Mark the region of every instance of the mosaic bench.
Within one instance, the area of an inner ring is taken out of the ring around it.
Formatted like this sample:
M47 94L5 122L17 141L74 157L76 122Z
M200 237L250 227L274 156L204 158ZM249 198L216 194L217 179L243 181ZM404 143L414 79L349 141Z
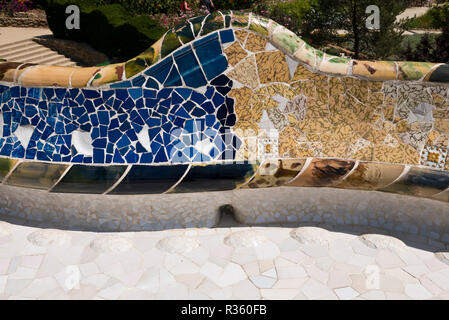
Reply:
M169 30L160 40L140 55L126 62L99 67L79 68L0 62L0 170L1 194L10 186L45 190L47 195L65 193L117 195L168 194L278 187L326 187L360 190L372 190L449 201L449 162L447 158L449 137L449 65L440 63L373 61L362 61L329 55L313 48L293 33L275 22L250 13L217 12L206 16L193 18L187 23Z

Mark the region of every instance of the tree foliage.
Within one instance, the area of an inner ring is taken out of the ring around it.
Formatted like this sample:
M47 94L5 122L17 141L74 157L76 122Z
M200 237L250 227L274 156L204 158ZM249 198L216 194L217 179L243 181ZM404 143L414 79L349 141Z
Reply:
M309 38L319 45L323 45L329 42L343 43L353 51L356 58L362 53L373 58L381 58L389 56L398 49L402 34L405 30L404 25L405 21L396 22L396 16L405 10L407 4L402 0L313 0L308 11L304 15L304 21L302 30L302 34L305 38ZM371 5L376 5L380 10L380 30L369 30L365 22L371 13L366 13L366 8ZM339 30L344 30L347 34L342 37L337 35Z

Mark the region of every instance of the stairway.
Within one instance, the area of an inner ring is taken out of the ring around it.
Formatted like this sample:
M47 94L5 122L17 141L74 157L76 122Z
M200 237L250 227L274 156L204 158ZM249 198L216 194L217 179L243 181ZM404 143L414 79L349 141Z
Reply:
M0 58L12 62L18 62L50 65L69 66L77 66L77 64L68 58L46 47L35 42L31 39L27 39L19 41L0 45Z

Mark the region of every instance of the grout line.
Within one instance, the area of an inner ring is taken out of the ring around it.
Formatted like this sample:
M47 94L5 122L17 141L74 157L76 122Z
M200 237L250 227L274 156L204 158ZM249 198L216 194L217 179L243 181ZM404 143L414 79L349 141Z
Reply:
M66 175L73 166L73 164L70 164L61 175L58 179L53 185L53 186L46 191L51 192L56 186Z
M103 191L102 195L105 195L114 190L124 179L126 177L133 166L134 165L128 165L127 167L120 178L110 187L104 192Z
M164 192L161 194L166 194L173 190L174 189L181 183L190 170L192 166L191 162L185 172L180 178L174 185Z
M18 83L17 80L17 76L18 72L23 65L27 64L28 63L24 63L20 64L20 65L16 67L14 74L13 81L13 83Z
M339 184L346 180L349 176L353 174L356 169L358 168L360 161L361 160L356 160L356 161L353 168L336 184Z
M16 164L13 167L3 179L1 183L1 184L5 184L5 183L11 175L22 162L25 162L21 160L18 160Z
M409 172L412 167L413 166L407 165L405 165L404 169L400 175L393 181L390 183L375 190L384 189L394 184L399 181Z
M311 164L313 159L315 159L312 157L310 157L306 159L306 162L305 162L303 167L296 176L291 179L285 183L284 182L284 186L294 181L304 173L308 168Z

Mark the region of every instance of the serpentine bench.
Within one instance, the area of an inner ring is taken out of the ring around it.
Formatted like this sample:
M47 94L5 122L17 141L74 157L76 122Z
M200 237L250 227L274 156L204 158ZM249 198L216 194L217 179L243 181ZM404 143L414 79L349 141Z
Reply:
M194 19L170 30L160 40L140 55L126 62L99 67L77 68L2 62L0 68L0 177L4 195L9 187L40 189L49 195L67 193L111 195L118 198L128 195L185 193L279 187L325 187L360 190L372 190L449 201L449 65L441 63L374 61L363 61L329 55L313 48L293 33L275 22L251 13L233 12L218 12Z

